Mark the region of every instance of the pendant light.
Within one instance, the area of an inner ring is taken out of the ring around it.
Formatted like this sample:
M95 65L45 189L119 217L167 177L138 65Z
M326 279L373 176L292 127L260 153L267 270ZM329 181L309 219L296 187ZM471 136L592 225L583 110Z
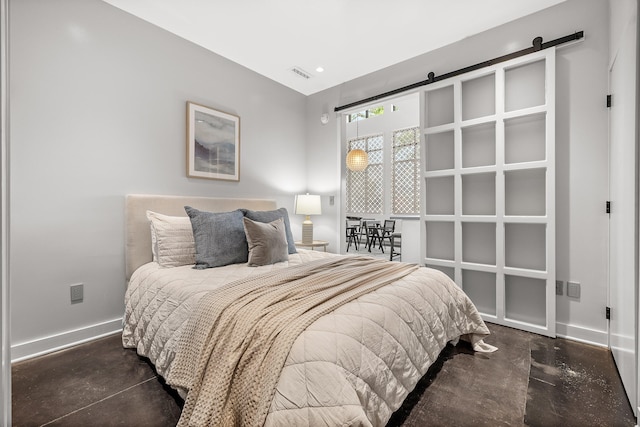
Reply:
M346 159L346 164L348 169L352 171L362 171L366 169L368 165L368 157L367 153L363 150L359 149L353 149L348 152Z
M346 165L349 170L354 171L362 171L366 169L368 165L368 156L367 152L361 149L352 149L347 153L346 160ZM356 120L356 139L358 139L358 126L359 116Z

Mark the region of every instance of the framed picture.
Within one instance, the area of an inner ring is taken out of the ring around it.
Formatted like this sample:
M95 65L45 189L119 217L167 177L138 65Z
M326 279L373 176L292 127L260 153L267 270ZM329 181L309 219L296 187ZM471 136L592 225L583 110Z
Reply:
M187 102L187 176L193 177L234 181L239 181L240 154L240 117L190 102Z

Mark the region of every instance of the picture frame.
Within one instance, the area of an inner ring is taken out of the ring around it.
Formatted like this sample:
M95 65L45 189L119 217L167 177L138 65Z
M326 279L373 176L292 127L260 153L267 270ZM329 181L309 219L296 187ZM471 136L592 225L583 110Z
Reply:
M187 106L187 176L191 177L232 181L239 181L240 175L240 117L238 116L188 101Z

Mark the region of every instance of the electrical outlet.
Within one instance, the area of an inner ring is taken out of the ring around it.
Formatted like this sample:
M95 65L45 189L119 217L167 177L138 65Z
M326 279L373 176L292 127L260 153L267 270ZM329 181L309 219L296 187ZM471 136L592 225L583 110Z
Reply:
M556 295L562 296L564 293L564 282L561 280L556 280Z
M335 196L329 196L329 205L332 206L335 204Z
M79 303L83 302L83 284L76 284L78 285L74 285L70 286L70 296L71 302L72 304Z
M567 296L574 298L580 298L580 283L578 282L567 282Z

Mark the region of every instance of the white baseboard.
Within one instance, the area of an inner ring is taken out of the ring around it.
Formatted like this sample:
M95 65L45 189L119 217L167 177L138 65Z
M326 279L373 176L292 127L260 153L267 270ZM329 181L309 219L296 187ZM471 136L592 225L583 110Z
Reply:
M559 337L597 346L604 347L608 347L608 335L607 331L603 331L560 323L556 323L556 335Z
M28 359L70 347L89 341L122 331L122 318L117 318L112 320L69 331L21 343L15 344L11 346L11 359L12 363Z

